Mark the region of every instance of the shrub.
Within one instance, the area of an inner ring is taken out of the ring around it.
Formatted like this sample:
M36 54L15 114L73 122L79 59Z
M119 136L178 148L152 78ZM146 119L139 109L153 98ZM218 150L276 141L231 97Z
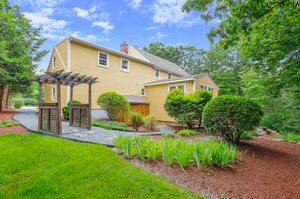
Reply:
M65 120L69 120L70 106L70 101L69 103L68 101L67 106L63 107L62 110L63 116ZM82 103L78 100L72 100L72 104L80 104Z
M116 121L116 119L123 116L128 113L130 105L126 98L124 96L112 91L108 91L110 92L105 92L99 96L97 100L97 104L101 106L101 108L105 110L106 111L108 116L112 121Z
M203 113L203 124L206 130L219 135L231 144L236 144L239 140L242 134L246 131L250 131L254 130L259 123L263 114L263 113L259 105L249 99L244 97L236 96L225 95L212 99L205 107Z
M8 127L15 126L19 125L19 122L12 120L1 120L0 123L0 128Z
M92 125L95 126L101 127L106 129L109 130L114 130L127 131L132 132L133 130L129 128L128 127L126 124L120 122L110 121L104 121L96 120L92 122Z
M175 89L170 92L165 102L164 107L169 116L170 116L176 119L179 123L184 124L185 124L191 129L195 127L195 123L198 122L200 128L202 117L202 113L203 109L207 102L211 100L212 96L211 92L200 90L198 91L194 94L190 94L185 96L183 90L181 89Z
M15 100L14 103L14 105L13 105L15 109L19 109L23 107L24 105L24 104L23 100Z
M135 131L138 131L139 127L141 127L142 126L144 122L144 118L143 115L140 114L136 112L132 112L134 113L131 113L131 122L133 127Z
M284 132L286 133L282 133L280 137L282 139L286 141L296 142L300 142L300 135L292 132Z
M183 129L185 130L181 130L178 132L176 133L181 136L186 136L197 135L200 133L198 132L193 130L187 129Z
M155 127L157 123L156 117L153 115L149 115L145 117L144 120L144 124L145 128L152 130L154 130Z
M248 131L250 132L246 132L242 133L242 134L240 138L242 140L250 140L254 137L257 136L256 132L252 131Z

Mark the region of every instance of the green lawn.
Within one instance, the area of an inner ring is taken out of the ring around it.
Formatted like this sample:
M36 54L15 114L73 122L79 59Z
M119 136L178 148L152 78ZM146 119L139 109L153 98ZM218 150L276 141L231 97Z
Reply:
M22 134L0 135L0 198L41 198L45 199L50 198L196 198L198 197L185 190L180 189L176 186L170 183L161 177L156 176L132 165L119 158L108 148L101 145L81 143L57 138L29 133L30 134Z

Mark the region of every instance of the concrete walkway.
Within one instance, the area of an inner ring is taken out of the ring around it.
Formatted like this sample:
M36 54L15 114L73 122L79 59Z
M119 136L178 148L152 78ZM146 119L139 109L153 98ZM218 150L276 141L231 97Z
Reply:
M38 119L37 115L38 109L35 107L25 107L20 110L20 112L14 116L14 119L20 122L24 126L31 131L51 135L58 137L61 137L73 140L80 141L103 144L110 146L114 146L112 140L114 136L125 135L135 136L138 135L160 135L165 132L175 132L175 129L169 126L165 125L161 125L157 126L162 130L159 132L140 133L132 132L128 132L113 130L107 130L103 128L99 127L92 127L92 130L88 130L84 128L70 127L68 122L62 122L62 135L57 135L50 132L42 132L38 130Z

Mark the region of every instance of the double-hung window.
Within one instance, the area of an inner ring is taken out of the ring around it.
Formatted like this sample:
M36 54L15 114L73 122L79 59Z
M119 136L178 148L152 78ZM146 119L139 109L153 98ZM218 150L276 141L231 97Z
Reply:
M214 90L214 88L212 87L201 84L200 87L201 89L210 91L211 92L215 91Z
M168 73L168 79L172 79L172 74Z
M155 78L160 79L160 70L156 69L155 70Z
M99 51L98 56L98 64L99 66L108 68L109 67L108 63L108 59L109 57L107 53L105 52Z
M183 90L185 94L185 84L178 84L176 85L169 85L168 87L168 91L171 92L173 90L178 88Z
M52 61L52 70L55 70L56 64L56 56L53 56Z
M51 91L52 101L54 102L56 98L55 88L53 87Z
M129 60L126 58L121 58L121 63L120 70L125 72L129 72Z
M141 96L146 96L146 89L145 88L141 88Z

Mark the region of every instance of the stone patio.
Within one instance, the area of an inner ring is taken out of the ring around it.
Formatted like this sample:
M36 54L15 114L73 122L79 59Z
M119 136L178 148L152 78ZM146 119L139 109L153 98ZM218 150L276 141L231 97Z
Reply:
M88 130L84 128L74 127L69 126L69 122L62 122L62 135L57 135L50 132L44 132L38 130L38 119L37 115L38 109L35 107L25 107L20 110L20 112L14 116L14 119L20 122L21 126L22 125L31 131L48 135L65 138L73 140L86 142L102 144L110 146L114 146L112 140L114 136L127 135L133 136L140 135L160 135L165 132L175 132L175 129L167 125L161 125L157 126L162 130L159 132L140 133L132 132L128 132L113 130L107 130L103 128L99 127L92 127L92 130Z

